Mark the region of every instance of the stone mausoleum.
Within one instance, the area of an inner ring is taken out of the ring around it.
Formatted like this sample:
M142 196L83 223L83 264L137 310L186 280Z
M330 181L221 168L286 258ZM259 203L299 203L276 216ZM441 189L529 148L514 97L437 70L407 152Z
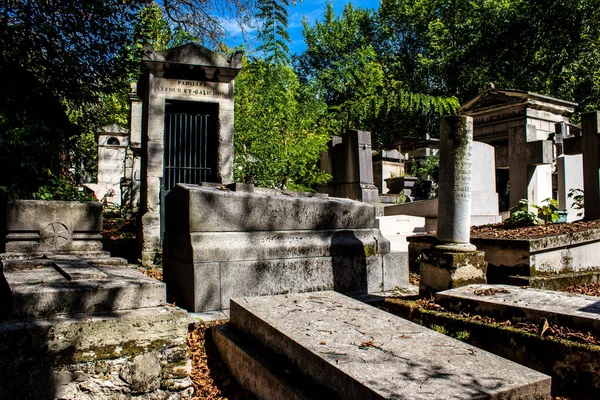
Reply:
M180 47L159 51L147 46L142 65L143 75L137 86L138 103L132 107L132 143L139 143L138 162L132 163L140 167L140 233L142 263L147 264L152 262L161 243L164 198L177 183L196 184L202 182L212 182L225 184L232 183L234 115L234 79L241 69L242 52L237 52L227 59L196 44L191 43ZM133 131L135 127L140 128L138 132Z
M474 140L493 145L495 149L496 176L497 190L500 195L501 212L517 204L519 200L524 198L535 204L539 204L545 199L554 197L552 180L553 164L557 155L554 148L556 128L556 124L563 126L568 124L577 104L572 102L530 92L517 90L502 90L492 87L464 103L458 113L474 118Z

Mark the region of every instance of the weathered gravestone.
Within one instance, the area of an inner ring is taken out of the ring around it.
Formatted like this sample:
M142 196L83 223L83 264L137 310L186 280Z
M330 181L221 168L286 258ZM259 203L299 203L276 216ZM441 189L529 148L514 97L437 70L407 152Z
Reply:
M97 157L97 183L89 183L85 185L92 190L98 199L103 199L107 202L122 206L122 193L121 186L125 173L126 156L129 143L129 132L116 124L112 124L104 127L96 136L98 148Z
M476 250L475 246L470 243L470 221L472 181L472 151L473 131L472 118L461 116L450 116L442 118L440 133L440 177L438 211L437 238L438 243L424 251L420 267L420 291L422 295L472 283L486 283L486 270L487 264L484 260L484 253Z
M573 155L582 154L583 164L583 186L585 201L585 219L600 219L600 141L599 137L600 133L600 112L595 111L582 114L582 135L564 139L564 152L568 155Z
M214 182L227 184L232 182L234 115L234 79L241 69L242 52L237 52L228 60L195 43L160 51L147 47L142 63L143 76L137 86L143 103L142 135L132 132L132 136L141 136L141 228L140 233L142 264L152 264L161 243L161 220L164 226L162 199L178 183L196 184L202 182Z
M389 399L550 399L551 378L543 374L447 336L334 292L322 292L232 299L230 324L216 327L213 332L214 342L224 362L241 385L261 398L305 400L312 399L378 400Z
M188 352L185 340L187 328L187 312L166 305L166 288L164 284L128 267L124 259L110 257L102 248L100 232L102 228L102 207L100 203L20 200L8 202L6 213L6 252L0 254L0 374L0 398L21 399L87 398L89 391L99 398L115 398L119 396L135 396L140 399L165 398L170 395L190 396L193 391L187 360Z
M332 196L353 199L373 204L378 201L378 191L373 182L373 172L371 138L370 132L355 130L348 130L340 137L335 135L329 144L329 149L321 155L320 167L332 176L332 180L328 184L316 188L320 192Z

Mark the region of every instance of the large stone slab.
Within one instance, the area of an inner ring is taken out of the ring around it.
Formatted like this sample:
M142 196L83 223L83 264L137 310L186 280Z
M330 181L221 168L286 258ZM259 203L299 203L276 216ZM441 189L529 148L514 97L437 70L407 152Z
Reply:
M441 292L436 295L436 301L448 308L495 316L499 318L510 319L526 319L536 322L543 318L555 323L581 330L590 331L600 335L600 298L591 296L505 285L479 285L475 284Z
M166 204L171 216L166 221L166 230L184 232L211 232L293 230L375 228L375 210L374 206L356 201L348 200L284 194L274 194L239 192L192 185L178 184L167 197ZM174 209L171 205L177 205Z
M231 301L231 324L242 332L253 337L262 345L285 357L317 383L327 387L343 399L459 399L486 398L517 399L550 399L550 377L369 306L335 292L312 293L236 299Z
M18 260L4 261L2 265L7 286L1 289L3 298L9 298L11 306L4 311L3 319L44 317L61 314L108 312L141 308L164 306L166 301L166 285L126 266L96 264L92 261L73 257L60 259Z

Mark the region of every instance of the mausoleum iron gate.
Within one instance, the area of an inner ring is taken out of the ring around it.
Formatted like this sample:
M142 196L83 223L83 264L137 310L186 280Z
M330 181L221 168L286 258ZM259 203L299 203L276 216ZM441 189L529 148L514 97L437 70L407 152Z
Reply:
M197 184L201 182L216 182L216 142L217 104L185 101L168 101L165 105L163 175L161 187L161 240L164 224L164 198L177 183Z

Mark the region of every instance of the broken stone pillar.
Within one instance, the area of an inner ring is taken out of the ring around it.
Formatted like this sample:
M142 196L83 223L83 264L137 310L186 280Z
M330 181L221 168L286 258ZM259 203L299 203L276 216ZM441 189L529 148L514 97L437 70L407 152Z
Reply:
M600 112L596 111L582 114L582 143L584 174L585 219L591 220L600 218L600 183L599 181L600 173L599 141L598 136L600 132Z
M473 126L471 117L457 116L450 116L442 118L440 134L440 169L437 238L437 243L431 248L424 251L420 268L420 294L427 295L439 291L474 283L486 283L487 264L484 260L484 253L476 250L475 246L470 243L470 219L471 199Z
M544 200L552 197L552 178L553 144L551 140L536 140L536 126L528 124L509 128L508 132L509 144L508 156L509 160L510 202L510 207L517 206L520 199L527 199L529 203L539 205Z

